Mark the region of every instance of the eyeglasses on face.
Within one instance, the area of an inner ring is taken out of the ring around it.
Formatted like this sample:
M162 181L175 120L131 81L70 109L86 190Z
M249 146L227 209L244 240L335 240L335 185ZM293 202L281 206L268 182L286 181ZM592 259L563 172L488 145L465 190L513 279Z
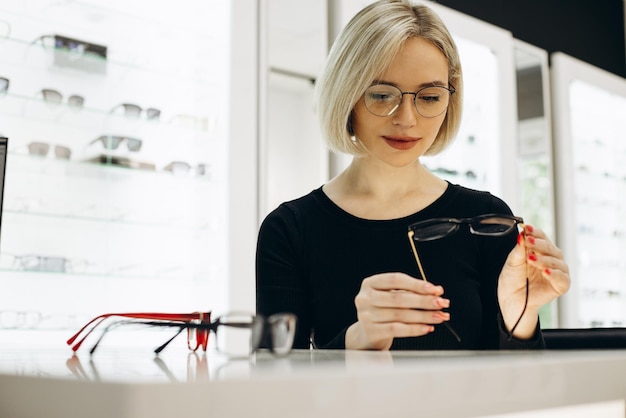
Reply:
M470 233L481 236L503 236L515 229L517 225L523 225L523 219L512 215L494 214L486 214L471 218L436 218L423 221L410 225L409 230L410 237L415 241L430 241L440 239L457 232L462 225L467 224L469 228Z
M44 157L49 154L50 149L54 149L54 154L56 158L61 159L70 159L71 155L71 150L69 147L57 145L53 145L48 143L40 142L32 142L27 145L29 154Z
M61 104L63 96L59 91L52 89L42 89L41 93L45 102L56 104ZM77 95L72 95L68 97L68 105L75 107L82 107L84 104L84 97Z
M89 143L92 144L101 142L104 147L109 150L117 149L122 142L125 142L129 151L138 152L141 148L143 142L139 139L130 137L115 135L102 135Z
M385 117L393 115L401 105L404 95L413 95L413 103L418 113L422 116L428 118L433 118L438 116L445 112L448 106L450 97L455 91L454 87L434 86L425 87L415 92L404 92L394 85L386 84L375 84L367 88L363 96L364 103L369 112L377 116Z
M111 111L111 113L115 113L121 110L125 116L132 118L139 118L142 112L145 112L146 119L151 120L157 120L160 118L161 110L154 108L148 108L144 109L138 105L130 103L123 103L114 107Z

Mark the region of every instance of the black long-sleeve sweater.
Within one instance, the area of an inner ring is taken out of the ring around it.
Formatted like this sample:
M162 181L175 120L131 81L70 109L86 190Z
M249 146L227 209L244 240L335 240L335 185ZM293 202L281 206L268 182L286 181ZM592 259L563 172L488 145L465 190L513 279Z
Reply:
M410 216L389 220L365 220L347 213L331 201L320 188L298 199L284 203L267 216L259 231L256 262L257 312L266 315L278 312L293 312L299 318L294 348L308 348L311 340L319 348L345 348L345 331L357 319L354 301L364 278L382 272L401 272L421 278L407 235L409 225L427 219L441 217L467 218L490 213L511 214L510 208L500 199L488 193L449 184L443 195L426 208ZM504 330L497 301L497 280L505 260L516 241L515 231L504 237L481 237L471 234L466 225L454 234L441 239L417 244L423 267L429 281L444 286L444 296L450 300L451 327L462 337L460 343L444 325L438 325L433 333L420 337L396 338L391 348L416 350L457 349L542 348L544 344L539 326L532 340L522 341L509 338Z

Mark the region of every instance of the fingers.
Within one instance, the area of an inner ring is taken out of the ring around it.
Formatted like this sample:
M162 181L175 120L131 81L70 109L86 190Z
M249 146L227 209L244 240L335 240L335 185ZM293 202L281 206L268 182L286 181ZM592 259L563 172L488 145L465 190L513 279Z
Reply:
M524 244L528 251L528 262L532 265L539 268L543 267L552 270L556 269L568 273L569 269L563 258L563 253L558 247L557 248L541 229L526 225Z
M450 314L441 310L450 307L450 301L443 296L443 288L402 273L384 273L363 279L360 290L355 299L358 321L351 330L350 335L346 334L346 343L350 342L352 348L375 348L382 349L389 348L394 338L399 337L422 336L434 331L434 326L450 320Z
M391 273L385 273L374 275L364 279L362 286L370 287L379 290L403 290L423 294L428 294L439 295L443 294L443 289L439 286L434 285L424 280L421 280L403 273L395 272Z
M442 297L443 291L443 287L433 285L425 281L417 279L402 273L384 273L367 278L363 280L360 291L355 298L356 309L377 308L414 309L437 310L449 307L449 300Z
M534 267L535 271L540 273L542 277L550 282L558 295L564 294L569 289L570 285L569 268L564 259L563 251L556 247L541 229L527 225L525 229L525 235L524 244L527 249L529 266Z

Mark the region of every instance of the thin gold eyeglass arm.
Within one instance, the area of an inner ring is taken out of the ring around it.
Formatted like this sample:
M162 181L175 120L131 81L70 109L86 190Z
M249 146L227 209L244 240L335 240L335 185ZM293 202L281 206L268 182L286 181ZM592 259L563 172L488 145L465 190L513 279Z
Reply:
M413 253L417 263L421 276L424 281L428 281L427 279L420 260L415 244L413 239L414 233L411 229L410 231L409 229L408 236L412 250Z
M408 235L411 247L419 269L421 275L423 280L428 282L423 268L413 239L414 233L412 230L409 230ZM459 343L461 342L461 338L451 326L449 323L443 321L443 325L446 327Z

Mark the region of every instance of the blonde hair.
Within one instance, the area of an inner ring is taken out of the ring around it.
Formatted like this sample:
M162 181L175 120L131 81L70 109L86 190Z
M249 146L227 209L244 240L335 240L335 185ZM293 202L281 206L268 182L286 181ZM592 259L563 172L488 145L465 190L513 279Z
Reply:
M351 140L351 113L365 91L377 77L384 73L407 39L417 37L430 41L441 50L449 64L449 83L456 91L451 97L445 118L434 142L424 155L434 155L444 150L453 140L457 132L461 121L463 88L461 66L456 45L445 25L434 11L426 6L413 4L408 0L380 0L363 9L351 19L334 42L328 56L324 70L316 82L316 107L322 131L331 150L356 155L361 155L364 151L359 142Z

